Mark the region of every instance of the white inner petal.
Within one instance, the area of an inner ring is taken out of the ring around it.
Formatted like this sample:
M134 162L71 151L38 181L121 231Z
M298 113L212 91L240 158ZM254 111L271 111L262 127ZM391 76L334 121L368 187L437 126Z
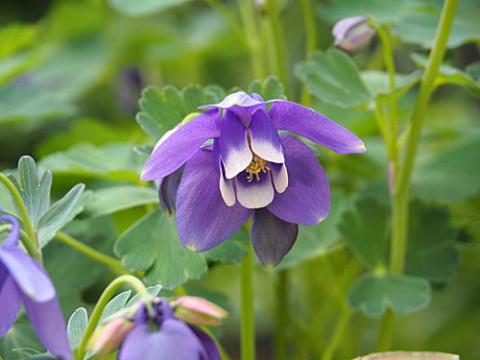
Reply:
M220 182L219 180L220 191L223 199L226 205L230 207L234 205L236 201L235 193L233 187L233 181L231 180L225 180L223 172L222 166L220 163Z
M284 163L284 155L282 150L275 147L271 142L266 139L257 139L252 136L251 143L252 149L254 153L265 160L277 163Z
M265 180L257 183L254 179L251 183L244 184L236 178L235 180L237 192L237 198L240 204L246 208L253 209L266 207L268 205L273 201L275 192L272 183L269 173L265 175L264 174Z
M230 148L225 156L224 162L225 168L225 177L228 179L232 179L241 172L249 165L253 158L252 152L243 148L240 149Z
M274 182L275 190L279 193L283 193L286 189L288 186L289 181L288 176L287 170L285 164L283 163L281 168L278 172L272 165L271 173L272 171L273 184Z

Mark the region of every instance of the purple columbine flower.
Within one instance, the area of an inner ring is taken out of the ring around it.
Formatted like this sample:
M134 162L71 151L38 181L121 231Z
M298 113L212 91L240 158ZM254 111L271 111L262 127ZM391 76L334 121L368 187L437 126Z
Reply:
M118 356L119 360L210 360L220 360L221 358L218 348L215 342L208 334L196 327L187 324L176 317L172 308L166 299L156 299L153 304L153 314L150 315L145 304L141 304L138 308L135 315L134 325L132 329L128 334L122 344Z
M335 39L335 46L346 51L354 51L361 48L366 45L375 33L375 30L370 27L368 23L368 19L362 16L355 16L342 19L335 24L332 30L332 33Z
M326 117L298 104L282 100L273 100L266 102L257 94L249 95L243 91L228 95L221 103L200 107L207 110L160 140L143 169L142 180L163 180L169 176L178 176L178 171L185 165L175 197L163 194L163 198L175 201L177 225L180 239L184 246L197 251L205 251L219 244L231 236L253 215L251 237L255 252L264 265L276 265L291 248L296 240L299 224L315 225L327 217L330 205L330 196L328 179L312 150L296 137L286 134L278 134L279 130L290 131L329 148L340 154L365 152L365 146L357 136ZM212 138L213 144L207 143Z
M46 349L59 358L66 360L72 359L72 355L68 340L65 322L56 295L54 287L45 270L33 259L18 248L20 233L18 222L11 216L5 215L0 217L0 222L8 222L12 226L10 234L0 247L0 337L3 337L14 324L21 304L22 303L33 327Z

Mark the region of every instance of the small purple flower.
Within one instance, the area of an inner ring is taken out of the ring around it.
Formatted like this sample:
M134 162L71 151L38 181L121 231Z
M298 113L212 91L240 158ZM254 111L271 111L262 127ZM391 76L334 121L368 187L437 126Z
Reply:
M370 27L368 23L368 19L362 16L355 16L342 19L335 24L332 30L332 33L335 39L335 46L346 51L353 51L358 49L367 44L375 33L375 30Z
M141 304L138 308L135 315L134 325L132 329L128 334L122 344L118 356L118 360L169 360L173 359L178 360L220 360L221 358L219 351L215 342L208 334L196 327L187 324L175 317L173 310L166 299L156 299L153 304L153 314L149 314L145 304Z
M273 100L266 102L257 94L249 95L243 91L228 95L221 103L200 107L207 110L160 140L143 169L142 180L162 180L163 184L169 176L179 176L177 171L185 164L175 199L161 192L161 197L173 199L169 204L176 207L176 218L180 240L184 246L197 251L205 251L219 244L231 236L253 215L251 238L256 253L264 265L276 265L292 247L297 237L298 224L315 225L327 217L330 205L330 197L328 179L312 150L296 137L286 134L278 134L279 130L290 131L329 148L341 154L365 152L364 143L355 135L326 117L300 105L285 100ZM204 143L213 138L213 144Z
M21 304L22 302L33 327L42 343L49 351L60 359L72 359L72 355L68 340L65 322L56 295L54 287L45 270L33 259L18 248L20 233L18 222L11 216L5 215L0 217L0 222L9 222L12 226L10 234L0 247L0 337L4 336L13 325L16 319Z

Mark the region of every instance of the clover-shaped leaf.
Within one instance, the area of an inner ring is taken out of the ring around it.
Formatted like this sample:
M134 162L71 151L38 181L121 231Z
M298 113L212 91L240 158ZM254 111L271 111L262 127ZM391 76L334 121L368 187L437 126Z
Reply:
M355 308L370 316L381 316L388 306L397 313L406 313L419 310L427 305L430 299L430 286L427 280L404 275L384 274L367 274L358 279L350 290L348 297L349 304Z

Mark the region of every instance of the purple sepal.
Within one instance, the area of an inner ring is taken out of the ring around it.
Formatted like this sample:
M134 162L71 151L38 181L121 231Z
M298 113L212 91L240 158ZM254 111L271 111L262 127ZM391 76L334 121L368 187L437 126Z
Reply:
M213 339L206 333L200 329L191 325L190 328L194 333L198 339L201 343L205 352L200 360L221 360L221 356L218 347Z
M298 233L298 225L293 223L286 222L272 214L271 212L264 208L256 210L252 220L251 237L254 250L260 260L264 266L276 266L292 247L296 240Z
M171 214L175 212L176 206L176 200L178 188L183 174L184 166L181 167L169 175L161 179L159 185L158 192L160 204L163 209L166 213Z

